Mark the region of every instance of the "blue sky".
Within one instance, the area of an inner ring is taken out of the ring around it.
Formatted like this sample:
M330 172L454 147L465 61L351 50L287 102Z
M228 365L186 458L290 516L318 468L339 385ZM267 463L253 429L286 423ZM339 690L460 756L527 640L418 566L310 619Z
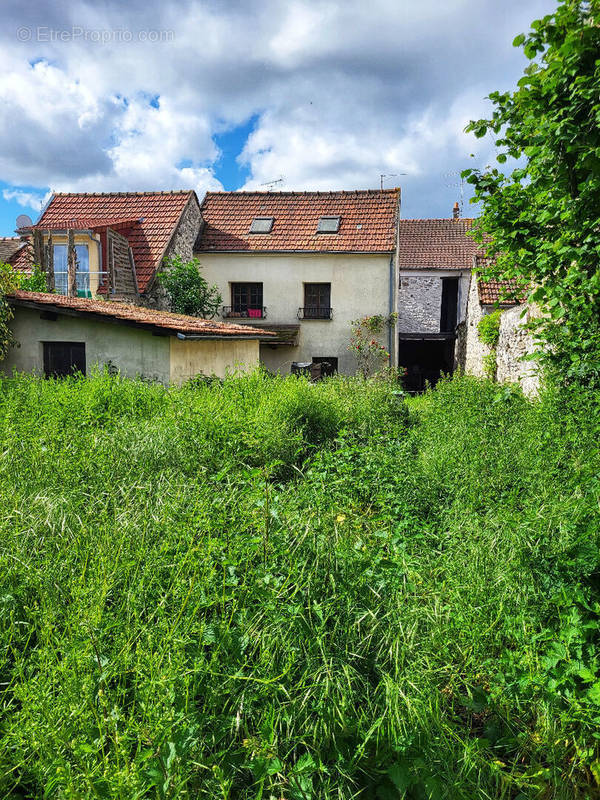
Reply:
M401 185L403 217L449 216L454 200L461 200L460 169L488 164L496 157L493 140L478 141L463 132L468 120L489 114L488 92L513 88L527 61L511 44L514 37L556 6L555 0L455 0L451 4L432 0L344 0L258 0L251 4L235 0L120 0L67 0L19 2L4 0L2 32L3 69L0 75L0 235L11 235L19 213L36 217L51 191L130 191L194 188L201 199L206 190L265 189L265 184L282 179L274 189L309 190L377 188L384 173L386 186Z

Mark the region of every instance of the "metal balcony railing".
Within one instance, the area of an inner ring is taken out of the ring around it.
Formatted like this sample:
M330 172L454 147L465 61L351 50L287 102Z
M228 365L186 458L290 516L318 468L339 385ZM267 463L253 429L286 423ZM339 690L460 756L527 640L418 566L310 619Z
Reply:
M105 271L86 272L82 271L76 273L76 282L77 296L82 297L92 297L92 285L96 291L101 286L108 273ZM55 292L58 294L67 295L68 291L68 271L54 271Z
M329 320L333 318L333 308L329 307L317 307L314 306L310 307L302 307L298 309L297 317L301 320Z
M264 319L267 315L267 307L251 307L243 308L231 306L222 306L221 315L224 318L249 319Z

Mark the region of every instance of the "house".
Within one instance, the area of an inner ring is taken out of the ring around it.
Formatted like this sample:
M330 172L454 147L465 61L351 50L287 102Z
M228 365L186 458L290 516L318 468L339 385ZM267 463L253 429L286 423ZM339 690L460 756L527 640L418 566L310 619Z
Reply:
M457 325L465 318L471 272L478 245L467 235L474 221L459 217L457 203L452 218L430 219L408 219L399 221L398 246L398 270L399 276L397 342L397 364L406 369L405 386L409 391L422 391L427 383L435 383L442 373L453 373Z
M199 374L224 376L228 370L253 368L259 364L259 343L274 337L269 332L228 322L217 322L140 307L135 305L54 294L18 291L8 298L15 315L10 325L18 344L0 364L0 369L7 375L14 370L32 372L48 376L69 374L75 371L87 374L94 365L118 369L124 376L133 377L139 376L164 383L178 385Z
M32 262L40 265L47 274L48 289L64 295L92 298L98 295L111 299L157 306L165 305L155 278L165 258L177 254L188 261L192 256L193 247L200 225L200 212L196 194L192 191L54 194L36 223L18 230L23 242L19 252L11 255L10 262L19 268L27 268Z
M400 205L400 189L378 190L309 192L208 192L201 205L202 226L194 250L201 263L204 277L218 286L224 300L221 315L223 319L267 328L277 334L276 340L261 343L261 361L272 371L289 372L293 362L326 362L328 370L353 373L356 367L354 358L348 350L352 321L366 315L387 314L395 310L397 302L397 242ZM394 337L390 336L389 347L393 364L396 358Z

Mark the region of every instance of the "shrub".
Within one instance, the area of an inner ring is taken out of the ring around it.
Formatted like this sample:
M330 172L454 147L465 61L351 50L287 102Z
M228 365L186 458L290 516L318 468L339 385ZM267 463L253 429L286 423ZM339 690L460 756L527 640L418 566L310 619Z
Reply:
M209 286L201 273L201 265L198 259L194 258L190 261L184 262L181 256L177 255L165 261L165 270L159 276L160 283L164 288L169 298L171 312L206 318L213 318L217 312L222 302L222 298L216 285Z

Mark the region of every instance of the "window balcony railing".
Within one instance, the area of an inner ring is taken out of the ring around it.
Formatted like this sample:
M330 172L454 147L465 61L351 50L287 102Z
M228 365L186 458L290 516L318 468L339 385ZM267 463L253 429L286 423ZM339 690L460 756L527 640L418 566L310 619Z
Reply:
M333 309L330 307L317 307L314 306L310 307L302 307L298 309L297 317L301 320L331 320L333 317Z
M102 285L108 273L106 271L92 272L82 271L76 273L76 288L78 297L92 298L92 285L95 291ZM63 295L67 295L68 291L68 271L54 271L55 293Z
M254 307L242 308L231 306L222 306L221 315L224 318L249 319L265 319L267 315L267 307Z

